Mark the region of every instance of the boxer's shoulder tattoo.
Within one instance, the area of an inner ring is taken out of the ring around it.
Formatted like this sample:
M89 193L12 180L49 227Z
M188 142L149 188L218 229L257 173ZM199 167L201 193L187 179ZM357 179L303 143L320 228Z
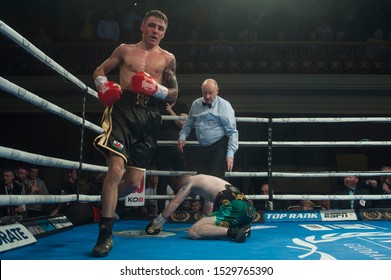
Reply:
M184 182L182 186L181 190L186 191L191 187L190 184L190 178L187 178Z

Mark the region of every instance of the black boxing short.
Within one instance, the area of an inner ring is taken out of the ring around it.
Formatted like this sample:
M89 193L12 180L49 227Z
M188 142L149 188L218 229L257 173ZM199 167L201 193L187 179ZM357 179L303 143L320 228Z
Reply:
M113 105L106 107L102 119L102 127L104 132L95 139L93 143L95 148L108 158L110 152L121 156L124 160L127 167L134 167L146 169L155 151L161 123L161 116L158 110L145 105L148 99L147 97L124 90L120 100Z
M248 202L248 201L243 193L239 192L237 188L231 185L225 185L226 189L218 193L215 199L214 206L214 210L215 210L219 209L221 205L227 205L229 201L238 200L242 200Z

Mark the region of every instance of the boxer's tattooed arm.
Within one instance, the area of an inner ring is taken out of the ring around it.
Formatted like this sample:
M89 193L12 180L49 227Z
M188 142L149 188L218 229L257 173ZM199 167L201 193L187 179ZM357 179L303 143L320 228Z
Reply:
M182 186L181 190L184 192L185 192L191 187L190 184L190 177L186 179L185 180Z
M168 65L165 70L163 76L163 85L167 87L168 89L168 94L165 100L169 102L175 102L177 98L178 94L178 85L176 75L176 61L175 56Z

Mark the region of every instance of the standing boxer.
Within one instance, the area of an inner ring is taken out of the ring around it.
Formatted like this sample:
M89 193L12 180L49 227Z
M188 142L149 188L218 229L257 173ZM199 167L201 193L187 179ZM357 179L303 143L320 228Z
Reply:
M165 34L168 23L166 15L157 10L151 10L146 13L140 27L142 35L141 41L136 44L122 44L114 50L110 57L103 62L94 72L93 76L100 100L106 107L102 120L103 133L95 139L94 146L108 158L108 171L103 185L101 197L102 203L102 219L99 224L99 235L95 246L92 251L93 256L98 257L107 256L113 245L112 229L115 211L118 199L132 193L138 188L155 149L161 121L161 116L157 110L148 105L150 99L158 98L167 102L176 102L178 90L176 75L176 63L175 56L163 49L159 45ZM118 66L119 68L119 85L108 80L106 75Z

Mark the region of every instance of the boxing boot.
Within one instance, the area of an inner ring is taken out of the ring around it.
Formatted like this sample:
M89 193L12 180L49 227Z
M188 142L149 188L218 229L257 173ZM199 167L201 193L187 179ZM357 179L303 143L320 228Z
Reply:
M99 223L99 234L98 239L95 246L92 251L92 255L95 257L106 257L112 248L113 244L113 240L112 229L114 221L114 218L110 218L102 217L101 221Z
M245 224L240 227L231 229L228 229L227 236L228 236L235 240L235 242L240 243L244 243L246 240L246 238L251 236L251 225L249 224Z

